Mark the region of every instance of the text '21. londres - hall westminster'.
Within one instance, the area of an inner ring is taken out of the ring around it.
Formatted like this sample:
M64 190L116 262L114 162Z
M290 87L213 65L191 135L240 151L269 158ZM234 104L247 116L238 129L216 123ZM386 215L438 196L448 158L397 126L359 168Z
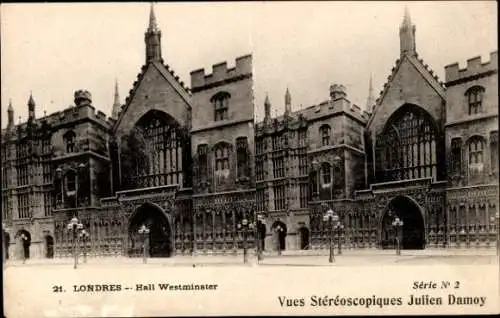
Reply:
M419 55L415 35L416 29L407 10L399 27L400 56L392 65L386 65L389 75L379 95L375 96L370 83L366 106L360 107L350 102L347 90L341 82L324 89L324 102L292 111L293 91L284 90L282 102L265 98L263 120L255 120L252 55L237 56L234 61L215 64L210 72L200 68L191 72L189 89L162 56L162 34L152 5L144 38L145 46L144 63L124 103L120 101L117 86L112 112L109 117L92 104L92 92L75 87L73 106L42 117L35 116L36 92L26 98L27 106L10 104L7 111L8 125L1 130L2 201L4 257L11 259L66 257L72 254L72 238L67 225L76 216L89 235L86 243L89 255L141 256L142 251L139 230L144 225L148 230L148 254L152 257L172 257L176 255L229 254L242 250L244 242L249 248L261 246L267 251L320 249L328 247L329 229L324 219L325 210L333 210L343 226L339 244L347 248L364 249L389 249L395 247L394 219L402 220L401 245L403 249L445 248L494 248L496 244L495 218L498 214L498 52L492 52L488 62L478 57L468 59L465 69L453 61L444 67L445 77L442 82ZM28 107L28 120L16 121L14 107ZM284 104L284 113L278 114L273 109L273 103Z

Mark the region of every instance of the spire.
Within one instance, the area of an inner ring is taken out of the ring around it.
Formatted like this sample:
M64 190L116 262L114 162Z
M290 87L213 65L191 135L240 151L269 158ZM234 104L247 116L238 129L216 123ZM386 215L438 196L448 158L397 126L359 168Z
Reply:
M415 35L416 27L411 23L411 18L408 7L405 7L405 11L403 21L400 27L400 51L401 55L414 55L416 51Z
M146 54L146 63L153 62L153 61L162 62L161 49L161 32L158 27L154 10L154 6L152 2L150 10L149 23L147 30L145 34Z
M409 10L407 6L405 6L404 16L402 26L412 27L411 26L411 18Z
M286 88L285 99L285 114L290 115L291 113L291 95L289 91L288 87Z
M154 10L154 5L155 4L151 3L150 10L149 23L148 32L155 31L157 31L158 30L155 13Z
M375 103L375 99L374 95L372 79L372 75L370 73L369 86L369 90L367 100L366 108L365 110L370 113L373 106Z
M8 114L8 127L12 127L14 124L14 112L12 104L12 100L10 98L9 101L9 105L7 110Z
M264 103L265 113L264 120L270 119L271 117L271 105L268 94L266 93L265 101Z
M33 97L32 92L30 92L30 96L28 102L28 106L29 114L28 118L30 119L34 119L35 117L35 107L36 105Z
M116 119L117 119L121 107L120 102L118 86L118 82L116 78L115 80L115 84L114 101L112 108L112 111L111 118Z

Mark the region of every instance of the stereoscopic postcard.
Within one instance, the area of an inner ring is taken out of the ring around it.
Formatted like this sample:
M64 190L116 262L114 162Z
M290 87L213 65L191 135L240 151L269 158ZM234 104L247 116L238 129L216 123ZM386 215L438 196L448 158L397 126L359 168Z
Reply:
M279 315L376 315L498 314L500 310L499 277L499 191L497 6L496 2L266 2L14 3L1 5L1 124L3 295L4 317L104 317Z

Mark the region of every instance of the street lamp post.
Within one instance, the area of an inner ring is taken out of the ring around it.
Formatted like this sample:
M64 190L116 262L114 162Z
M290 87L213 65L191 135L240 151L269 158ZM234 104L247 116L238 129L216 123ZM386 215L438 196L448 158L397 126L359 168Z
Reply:
M261 238L261 230L264 225L265 227L265 221L262 215L258 215L257 218L257 223L256 227L257 235L256 234L257 240L257 257L258 261L264 260L263 259L263 240L266 238L264 237Z
M139 229L138 232L142 240L143 256L143 263L146 263L147 261L146 242L148 236L150 232L150 229L148 228L143 224Z
M240 223L236 224L238 229L243 231L243 262L246 264L248 262L247 249L247 239L248 229L253 229L255 225L247 220L249 219L243 218Z
M72 233L73 244L74 264L74 269L78 268L77 267L78 260L78 256L77 247L78 249L77 241L79 237L79 233L83 230L83 224L78 222L78 219L75 217L73 217L70 222L69 224L68 222L67 228L70 233Z
M64 203L64 187L62 175L63 170L59 167L56 170L57 179L58 177L60 180L60 189L61 201L60 201L62 206Z
M87 242L89 237L89 233L85 230L82 230L79 235L82 243L83 249L83 254L84 258L83 262L86 263L87 261Z
M332 209L328 209L325 213L323 217L323 221L328 222L329 234L329 250L330 248L329 255L329 262L332 263L334 262L333 238L333 224L338 222L339 216L335 213L334 213Z
M338 220L334 225L334 231L336 232L338 241L338 255L342 255L341 242L341 236L343 232L344 228L344 225Z
M392 221L392 225L395 229L396 233L396 244L397 242L396 250L396 254L399 255L401 254L401 231L404 223L400 218L396 216L393 222Z
M494 224L494 228L496 231L496 251L497 259L500 253L500 226L499 221L500 217L499 212L496 212L495 216L491 216L490 221Z

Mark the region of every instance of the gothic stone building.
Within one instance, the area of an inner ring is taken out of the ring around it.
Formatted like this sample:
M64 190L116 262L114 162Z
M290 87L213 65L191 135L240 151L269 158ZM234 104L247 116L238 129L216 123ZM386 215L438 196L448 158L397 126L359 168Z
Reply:
M91 235L86 247L91 255L134 255L140 252L139 226L145 225L150 229L149 252L151 256L169 256L179 253L234 252L242 247L244 233L236 228L245 217L251 223L255 215L255 183L253 175L254 123L252 80L252 57L248 55L237 58L234 68L224 63L214 65L212 74L206 74L202 69L191 72L191 89L187 88L164 61L161 52L161 35L152 6L148 28L145 34L145 61L124 105L120 105L116 91L112 117L108 118L92 106L91 94L83 90L75 92L75 104L60 112L35 119L33 96L28 102L29 122L15 125L12 104L8 111L8 127L2 131L2 204L4 235L7 254L16 258L67 256L72 254L72 237L65 226L75 215ZM250 230L247 240L251 247L256 234Z
M403 222L403 248L448 247L486 247L495 245L496 233L494 217L498 210L498 81L497 52L491 53L490 62L482 62L480 57L468 60L466 69L460 69L457 63L445 67L446 82L442 83L416 52L415 34L416 28L411 22L410 13L406 12L400 29L400 54L377 100L373 101L371 84L366 112L350 103L344 87L338 84L330 86L330 100L292 113L290 92L285 92L285 113L281 116L271 119L271 103L266 97L264 121L256 124L256 151L255 164L257 212L266 216L269 227L284 229L272 232L281 248L293 249L322 248L327 246L329 233L323 214L329 208L336 212L345 228L341 237L342 244L354 248L386 248L394 246L396 235L391 223L397 215Z
M230 68L224 63L214 65L211 75L199 70L191 72L191 89L187 88L164 61L161 52L161 36L152 7L145 37L146 50L145 61L124 105L120 105L117 90L111 118L94 108L90 92L83 90L75 92L74 105L56 113L35 119L35 102L31 95L28 102L29 114L27 122L15 125L13 106L8 107L8 125L2 132L2 205L4 248L9 258L71 256L72 237L65 227L75 215L91 235L85 246L92 256L140 254L141 246L137 228L145 224L149 229L149 255L168 257L176 254L235 253L245 242L253 248L258 235L266 249L311 249L327 247L328 231L322 215L330 207L338 214L345 228L341 243L351 248L391 248L394 242L393 219L398 215L403 221L403 248L443 247L485 247L494 245L496 233L492 218L498 211L498 104L497 53L492 53L490 61L483 64L480 58L469 59L465 70L454 64L445 67L446 83L441 83L416 52L415 29L407 12L400 28L400 55L378 99L370 98L366 112L348 101L346 88L338 83L330 87L330 98L322 103L292 112L291 92L285 91L285 114L272 118L270 100L266 97L264 121L254 123L252 56L236 58L235 66ZM261 214L266 222L245 232L240 227L244 218L253 224Z

